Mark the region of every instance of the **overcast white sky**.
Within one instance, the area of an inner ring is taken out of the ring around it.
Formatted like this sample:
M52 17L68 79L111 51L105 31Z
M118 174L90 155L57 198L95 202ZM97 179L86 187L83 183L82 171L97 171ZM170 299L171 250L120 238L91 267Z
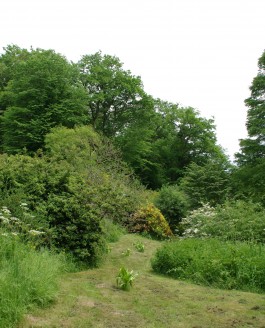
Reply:
M124 68L131 70L132 74L141 76L146 92L158 98L187 106L191 106L199 110L202 116L209 118L213 116L217 127L218 142L232 155L239 149L238 139L246 137L245 121L247 109L244 105L244 101L250 94L249 87L257 71L257 62L265 48L265 0L260 0L2 0L0 6L0 51L8 44L16 44L21 47L50 48L65 55L69 60L78 61L82 55L91 54L99 50L105 53L118 56L124 64Z

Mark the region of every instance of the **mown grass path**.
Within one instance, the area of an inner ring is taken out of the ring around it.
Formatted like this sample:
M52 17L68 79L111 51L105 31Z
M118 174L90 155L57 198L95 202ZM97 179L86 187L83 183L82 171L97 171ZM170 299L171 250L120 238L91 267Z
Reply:
M132 235L125 235L116 243L110 244L112 250L102 268L65 275L61 282L60 293L55 303L47 309L40 309L26 316L25 320L21 323L20 328L49 327L90 328L120 328L133 327L146 328L181 327L185 328L252 327L265 328L265 295L233 291L219 290L187 283L160 276L153 273L150 266L150 259L159 245L159 242ZM131 269L139 274L135 281L133 288L128 292L117 289L115 284L116 276L121 266ZM133 245L137 241L143 241L146 250L142 253L136 251ZM128 257L122 254L127 249L131 249L131 253Z

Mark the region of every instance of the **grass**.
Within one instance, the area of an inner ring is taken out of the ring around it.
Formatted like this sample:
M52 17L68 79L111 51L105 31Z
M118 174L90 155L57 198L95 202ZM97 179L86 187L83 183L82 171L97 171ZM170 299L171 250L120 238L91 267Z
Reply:
M265 247L260 244L236 242L228 242L215 239L207 239L205 240L192 238L178 240L166 244L157 251L152 261L152 267L156 272L168 275L177 279L186 280L201 284L224 289L236 289L245 291L265 293Z
M6 328L15 326L21 319L27 310L37 305L42 307L47 305L55 299L58 287L58 277L62 274L65 263L60 255L53 255L46 251L38 252L19 241L18 237L10 235L4 233L0 233L0 327Z
M49 308L36 310L26 316L19 328L57 328L61 327L74 328L106 328L136 327L159 328L163 327L186 328L203 328L208 327L223 328L236 327L241 328L248 327L265 328L264 318L265 314L265 295L235 291L228 291L195 285L154 274L150 265L150 259L161 244L160 242L133 235L124 235L119 241L111 244L111 251L105 264L100 268L76 273L66 274L61 281L60 293L55 304ZM116 288L116 281L117 271L123 266L139 274L133 284L133 288L128 292ZM133 248L133 244L139 241L143 242L145 249L144 254L134 250L129 257L124 257L122 253L124 249Z

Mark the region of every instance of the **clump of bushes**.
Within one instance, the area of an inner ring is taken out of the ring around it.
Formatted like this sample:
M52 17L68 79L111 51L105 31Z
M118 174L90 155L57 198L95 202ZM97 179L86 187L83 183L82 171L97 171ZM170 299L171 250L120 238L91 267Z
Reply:
M265 292L265 282L264 278L265 270L265 246L261 245L236 242L236 243L222 241L214 239L205 240L197 239L182 239L177 241L167 243L162 246L162 248L158 249L152 261L152 267L155 272L165 274L178 279L191 281L200 284L227 289L236 289L255 292Z
M122 224L128 220L130 216L145 200L145 189L133 178L132 173L120 159L119 155L111 145L96 134L91 127L85 126L72 129L68 129L64 127L55 128L45 138L46 150L37 152L33 157L26 155L0 155L0 205L11 206L10 208L15 215L19 214L21 202L27 202L29 211L37 218L31 221L32 229L38 230L42 226L48 233L49 237L43 246L64 251L73 255L76 259L90 265L97 266L107 251L106 243L108 236L106 229L106 221L112 221L117 224ZM25 216L19 217L24 220Z
M183 237L213 237L225 240L248 241L265 243L265 219L264 221L265 213L264 208L257 204L238 200L238 201L228 201L214 208L206 204L190 213L187 217L182 220L180 226L183 231Z
M162 187L154 201L154 203L156 206L162 213L168 222L170 226L171 230L175 232L181 220L187 213L189 205L188 199L184 192L176 185L167 185Z
M173 235L168 223L163 215L158 208L156 208L153 204L149 204L149 205L142 207L132 215L128 224L128 228L130 232L137 233L145 234L158 239L163 239L171 237Z

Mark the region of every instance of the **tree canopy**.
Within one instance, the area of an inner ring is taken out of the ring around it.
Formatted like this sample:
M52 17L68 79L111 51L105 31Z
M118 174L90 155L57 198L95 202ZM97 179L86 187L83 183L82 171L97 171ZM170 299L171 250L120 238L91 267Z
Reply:
M22 151L24 147L29 151L35 151L43 146L44 138L51 128L59 124L69 127L73 127L77 124L85 124L88 120L86 105L87 96L79 80L79 71L72 65L61 55L56 53L52 50L32 49L30 53L15 47L12 48L8 47L6 53L0 57L0 63L2 63L3 73L7 75L5 84L0 91L0 107L2 110L0 130L2 139L1 145L3 150L8 153L16 153Z

